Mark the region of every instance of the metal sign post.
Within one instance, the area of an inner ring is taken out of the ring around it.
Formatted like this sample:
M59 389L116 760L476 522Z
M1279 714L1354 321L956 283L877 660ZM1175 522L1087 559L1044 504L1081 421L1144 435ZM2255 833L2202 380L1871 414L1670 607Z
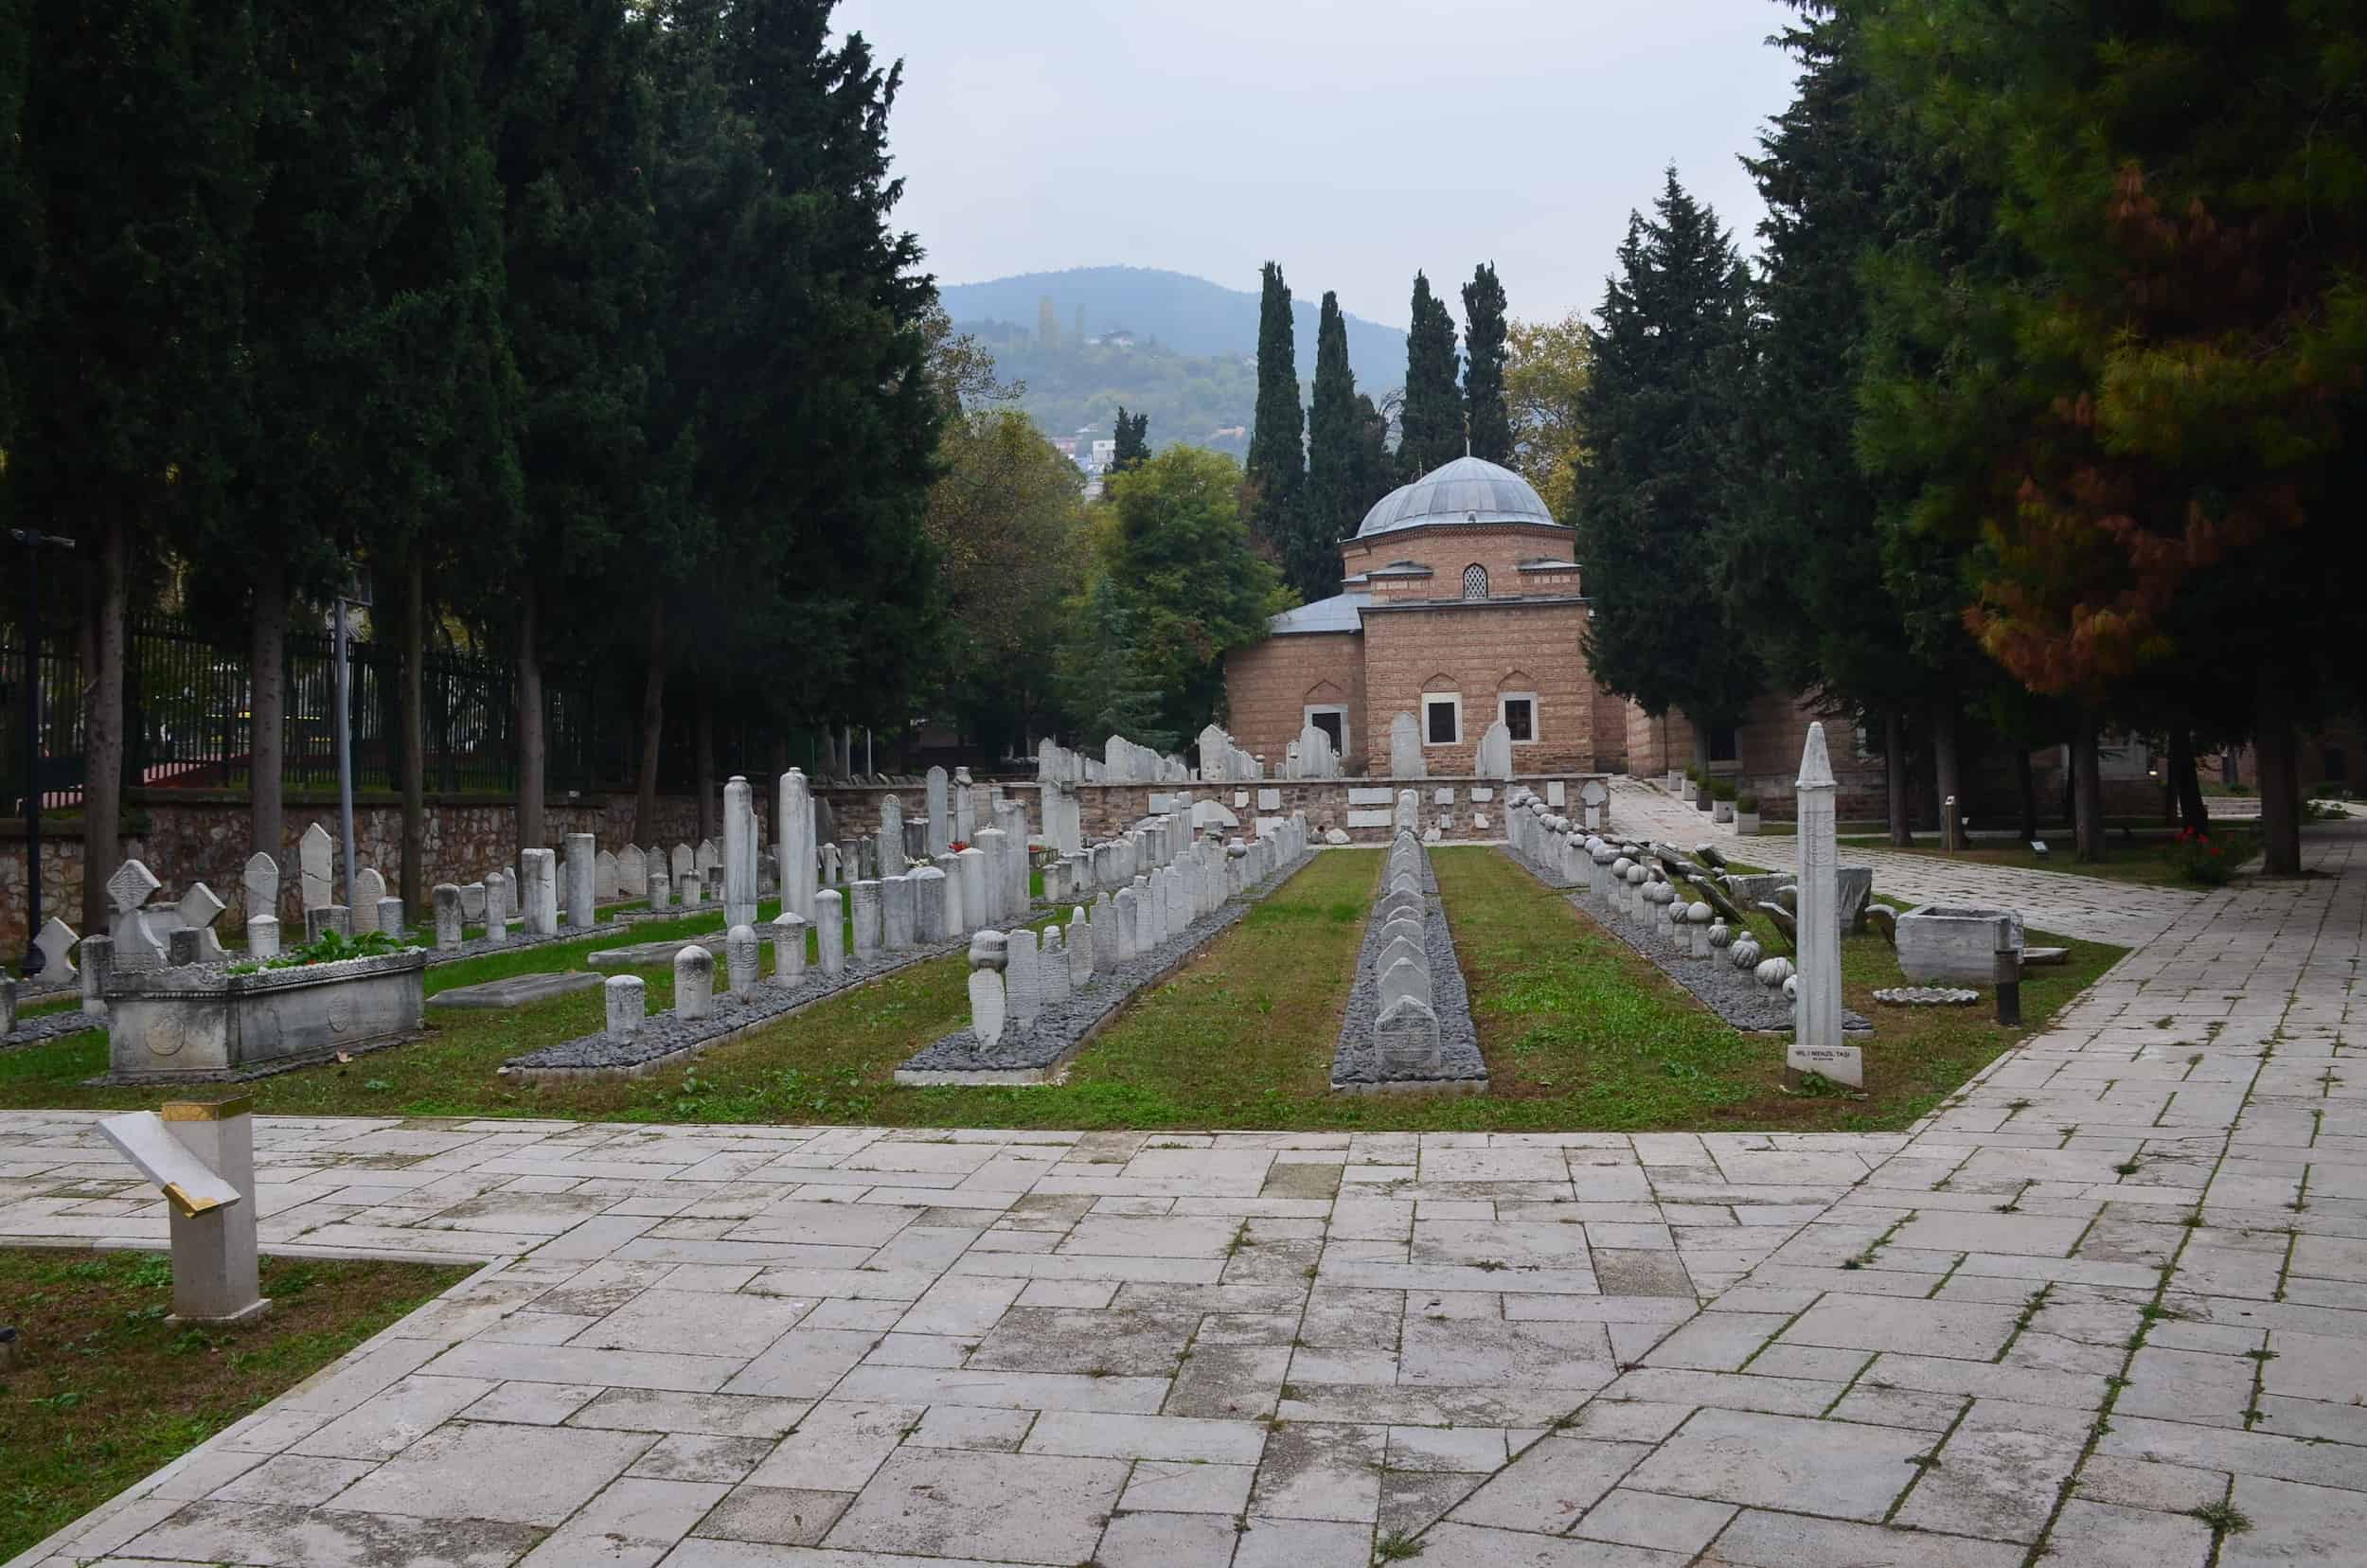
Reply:
M342 866L346 907L354 910L358 900L357 867L353 818L353 789L350 725L350 692L348 604L367 608L372 601L367 577L356 569L339 590L334 608L335 738L338 757Z

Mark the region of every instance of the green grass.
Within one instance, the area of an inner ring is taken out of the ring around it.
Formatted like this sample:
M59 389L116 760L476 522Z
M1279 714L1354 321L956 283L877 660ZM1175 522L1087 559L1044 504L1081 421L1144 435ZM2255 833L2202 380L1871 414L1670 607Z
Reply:
M261 1112L1045 1128L1452 1130L1891 1129L1922 1114L2019 1036L1989 1024L1985 1009L1908 1013L1880 1009L1864 1099L1784 1095L1778 1040L1737 1033L1497 850L1444 848L1433 856L1492 1075L1489 1095L1449 1099L1333 1096L1329 1063L1381 862L1379 850L1327 850L1166 982L1140 996L1075 1059L1064 1083L1028 1088L899 1087L891 1080L898 1062L967 1021L966 965L958 953L917 965L793 1014L753 1037L638 1080L541 1087L506 1085L494 1073L507 1057L597 1030L603 1000L595 989L501 1013L434 1014L428 1038L392 1050L257 1080L247 1086ZM0 1105L115 1106L154 1103L164 1092L82 1085L105 1066L104 1034L89 1033L0 1056ZM2073 943L2072 963L2025 981L2024 1014L2033 1029L2120 954L2115 948ZM590 943L507 953L430 971L430 990L577 963ZM1844 980L1853 1007L1875 1013L1866 992L1900 978L1887 946L1869 935L1844 944ZM652 1008L670 1004L670 971L645 968ZM717 924L709 914L676 923L683 935ZM675 932L641 926L632 940Z
M256 1324L224 1327L169 1325L170 1266L161 1253L0 1250L0 1301L27 1342L24 1358L0 1382L0 1559L18 1554L264 1403L472 1272L468 1267L302 1258L263 1260L260 1279L273 1310Z
M1970 864L2044 870L2117 882L2183 888L2198 886L2184 880L2171 857L2175 830L2114 830L2107 833L2106 860L2083 863L2075 858L2068 829L2060 838L2046 839L2052 852L2042 860L2023 842L1978 841L1975 847L1951 852L1939 849L1935 835L1923 835L1915 845L1897 850L1884 835L1845 838L1842 843ZM2249 825L2214 826L2211 838L2223 847L2229 865L2240 865L2261 852L2258 829Z

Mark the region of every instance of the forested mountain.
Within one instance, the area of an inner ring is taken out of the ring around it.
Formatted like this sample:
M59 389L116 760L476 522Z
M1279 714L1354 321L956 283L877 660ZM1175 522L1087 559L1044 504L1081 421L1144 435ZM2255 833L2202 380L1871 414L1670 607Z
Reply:
M1231 288L1184 274L1154 268L1101 266L1026 274L977 283L940 285L940 299L952 319L965 330L986 320L1014 323L1035 330L1048 313L1058 342L1077 335L1080 308L1084 336L1090 338L1123 330L1140 346L1151 339L1178 354L1189 356L1245 356L1254 353L1257 342L1260 296L1255 290ZM1377 396L1402 383L1406 356L1406 332L1351 315L1345 317L1349 355L1360 386ZM1307 383L1313 375L1322 279L1309 278L1294 311L1298 376Z
M1205 356L1178 353L1161 345L1077 344L1071 333L1047 346L1033 329L1000 321L956 322L956 330L970 334L993 356L997 379L1024 385L1017 405L1049 436L1069 436L1088 428L1104 438L1112 436L1117 407L1149 416L1148 439L1154 451L1181 442L1243 455L1255 401L1256 375L1254 353Z

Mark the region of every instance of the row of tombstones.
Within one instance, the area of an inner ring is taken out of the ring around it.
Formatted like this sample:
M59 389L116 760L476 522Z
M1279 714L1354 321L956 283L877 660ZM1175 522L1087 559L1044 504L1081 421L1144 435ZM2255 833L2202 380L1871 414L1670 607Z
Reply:
M1400 815L1372 918L1381 928L1371 967L1377 985L1378 1010L1373 1027L1374 1060L1380 1078L1391 1080L1435 1078L1443 1074L1443 1049L1431 969L1428 898L1428 850L1409 819L1414 809L1414 792L1404 791L1399 797Z
M1246 843L1204 837L1185 843L1168 864L1152 864L1116 890L1094 893L1090 904L1076 903L1066 923L1056 920L1041 930L1024 926L973 934L970 951L972 1049L982 1055L991 1050L1011 1025L1024 1029L1094 980L1184 937L1193 923L1299 864L1308 852L1304 813L1294 813L1267 837Z

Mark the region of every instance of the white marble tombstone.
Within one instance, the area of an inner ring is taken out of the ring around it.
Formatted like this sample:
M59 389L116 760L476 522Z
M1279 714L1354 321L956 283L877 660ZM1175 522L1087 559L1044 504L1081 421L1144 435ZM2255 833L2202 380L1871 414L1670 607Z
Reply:
M377 908L379 900L386 897L386 886L383 876L374 867L365 866L356 873L353 913L354 933L357 936L377 931Z
M316 821L309 826L299 841L298 855L303 907L308 909L325 906L335 900L333 882L335 852L332 841L321 824Z
M1822 722L1809 724L1796 786L1798 847L1797 970L1798 979L1794 1039L1787 1057L1787 1066L1857 1088L1863 1085L1862 1052L1842 1040L1836 805L1837 781L1831 768Z
M278 917L279 867L271 855L258 851L247 859L241 870L242 914L249 918L259 916Z
M774 834L777 881L783 911L795 914L810 923L814 917L813 898L816 891L816 829L814 805L805 773L793 768L778 775Z

